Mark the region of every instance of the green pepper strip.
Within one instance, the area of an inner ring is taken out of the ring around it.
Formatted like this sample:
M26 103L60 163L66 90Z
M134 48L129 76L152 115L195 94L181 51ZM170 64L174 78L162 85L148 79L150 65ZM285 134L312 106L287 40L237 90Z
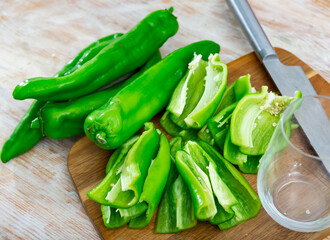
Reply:
M140 136L134 136L129 139L122 145L112 153L106 168L106 177L102 180L100 184L93 189L88 192L87 195L89 198L103 205L109 205L109 202L105 199L107 195L110 190L118 181L121 175L124 162L128 153L132 146L136 143Z
M230 135L230 131L228 131L226 137L224 145L224 149L223 154L224 158L233 164L236 164L243 173L254 174L258 172L259 163L261 156L250 156L243 153L239 151L239 146L235 145L231 142Z
M239 78L235 80L232 84L227 87L219 104L213 116L215 116L219 114L224 108L226 108L232 104L239 101L242 97L246 95L252 91L250 80L250 76L248 73L247 75L239 77ZM211 129L209 129L208 124L204 125L202 129L198 132L198 137L202 140L207 142L213 146L214 144L214 140L211 133ZM222 150L223 144L223 143L226 133L225 129L222 133L222 135L218 136L218 139L219 143L217 144Z
M83 96L101 88L112 82L122 76L140 67L151 57L153 53L163 45L167 39L175 34L178 29L178 23L175 16L173 16L171 11L167 10L158 10L148 15L144 19L128 32L102 49L97 55L71 74L61 77L39 77L25 80L17 85L13 93L13 97L20 100L30 98L34 98L38 100L57 101L72 99Z
M170 147L167 139L165 135L161 133L160 138L160 143L159 150L156 157L152 162L149 168L147 177L144 183L143 190L139 202L145 203L149 208L141 215L135 218L131 219L129 226L131 228L142 228L148 225L161 199L166 183L169 174L171 162L170 153Z
M134 136L131 138L112 153L105 170L106 174L110 172L113 167L114 169L112 173L116 173L118 176L120 169L118 168L121 168L128 152L134 143L138 140L139 136ZM121 214L120 210L117 209L109 206L101 205L102 219L103 217L104 224L106 227L112 229L121 227L125 225L129 222L130 218Z
M102 218L105 226L110 229L114 229L117 228L124 226L128 223L130 218L121 216L120 212L115 208L109 206L101 205Z
M123 167L122 173L118 181L108 193L105 199L108 203L104 205L109 205L113 207L122 208L128 208L136 204L140 198L142 191L144 182L146 178L150 164L156 153L159 145L159 137L157 132L154 127L153 123L147 122L145 125L145 130L141 136L138 140L132 147L128 153L125 160Z
M189 114L184 120L187 125L192 128L199 129L203 127L206 123L209 118L213 115L223 96L224 92L226 88L228 71L226 64L220 61L219 54L210 55L208 65L206 68L205 87L204 92L197 105Z
M44 135L53 139L61 139L76 136L84 133L84 127L83 129L84 122L89 113L97 109L107 102L110 98L116 94L131 83L154 64L160 61L161 57L159 51L157 51L138 72L125 81L120 82L102 91L96 92L86 96L81 97L72 101L64 102L50 102L45 105L38 114L38 118L34 122L34 127L40 127L42 130Z
M161 116L160 123L161 125L167 133L174 137L181 137L185 140L198 140L197 133L197 131L193 129L187 129L187 130L180 127L173 122L170 117L170 112L166 111L162 117Z
M17 126L12 134L3 146L1 153L1 160L5 163L11 159L27 151L37 144L43 137L43 133L39 129L31 128L31 123L34 119L38 117L39 110L45 106L46 102L42 101L35 100L31 105L29 109L25 114ZM94 55L95 55L103 48L112 41L122 35L121 33L116 33L100 39L94 42L84 49L74 58L65 65L55 76L59 77L67 75L73 72L87 62Z
M220 149L224 149L225 138L227 134L229 128L230 120L232 113L236 107L237 103L233 103L219 112L216 116L210 119L207 124L209 130L215 142Z
M192 197L195 213L196 218L199 220L207 220L211 219L216 215L217 211L216 206L214 200L213 193L210 181L207 172L208 164L206 160L204 159L202 149L196 142L188 141L185 145L184 150L186 151L181 150L177 151L175 159L176 159L176 165L180 174L185 181L190 191Z
M156 233L174 233L182 231L194 227L197 223L197 221L194 214L194 210L191 197L188 189L183 179L179 174L175 165L175 155L176 151L182 149L182 137L177 137L170 140L171 157L172 161L169 176L165 188L163 196L159 206L158 211L155 230Z
M238 170L227 161L210 145L204 142L199 142L199 145L204 149L207 154L207 158L210 159L209 171L212 187L215 195L219 203L222 207L222 209L217 209L226 212L227 216L231 218L217 225L223 230L233 227L257 215L261 207L260 201L257 195L244 177L240 174Z
M97 110L93 111L85 120L84 127L86 135L102 148L109 149L113 149L119 146L142 127L145 122L148 121L166 106L176 86L185 73L188 65L194 52L198 54L207 55L219 51L219 45L211 41L201 41L189 45L173 52L158 63L146 71L133 82L117 94L107 103Z
M188 68L189 69L186 74L179 83L174 91L167 109L171 113L170 116L171 120L177 125L182 128L188 128L184 120L189 114L197 105L204 92L204 82L203 80L206 74L207 61L202 60L202 57L206 58L207 56L198 55L194 54L194 59L189 63Z

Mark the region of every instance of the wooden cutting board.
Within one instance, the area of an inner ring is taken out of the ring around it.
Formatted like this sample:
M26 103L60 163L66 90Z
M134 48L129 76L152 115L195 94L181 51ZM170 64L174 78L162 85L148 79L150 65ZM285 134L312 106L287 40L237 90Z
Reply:
M265 239L269 240L274 239L298 240L311 239L330 239L330 229L317 233L300 233L289 230L281 226L270 218L263 208L261 210L258 216L229 230L221 231L218 227L206 222L199 222L195 228L176 234L155 234L153 230L154 228L155 216L147 227L139 230L135 230L124 227L113 230L108 229L104 226L100 209L100 205L89 199L86 194L90 190L99 184L105 176L105 167L112 151L99 148L90 140L86 136L77 142L72 148L68 157L68 168L83 204L100 235L105 239L176 239L174 240L183 239L236 239ZM252 52L228 64L228 85L240 76L250 73L252 86L260 91L262 85L268 85L270 91L278 92L276 87L261 64L258 60L256 54ZM303 69L314 87L317 93L323 95L330 95L330 84L325 81L320 75L291 53L277 47L276 51L281 61L287 65L300 65ZM255 190L257 190L257 174L251 175L243 174ZM160 128L166 134L159 124L160 113L152 119L156 128ZM168 139L172 138L167 134Z

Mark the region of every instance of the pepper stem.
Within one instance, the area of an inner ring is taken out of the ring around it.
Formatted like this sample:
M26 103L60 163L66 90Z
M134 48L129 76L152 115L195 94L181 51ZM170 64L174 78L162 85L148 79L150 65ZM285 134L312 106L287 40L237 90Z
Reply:
M105 132L101 131L102 132L98 132L96 135L96 139L99 143L104 144L108 143L107 142L106 140L106 136Z

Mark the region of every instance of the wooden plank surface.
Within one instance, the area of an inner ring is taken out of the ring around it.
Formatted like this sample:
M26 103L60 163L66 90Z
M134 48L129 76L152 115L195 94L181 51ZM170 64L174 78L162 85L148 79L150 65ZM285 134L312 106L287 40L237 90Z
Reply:
M221 60L227 63L253 50L241 30L238 23L226 4L225 0L155 0L151 1L113 0L33 0L23 1L1 0L0 5L0 57L0 148L2 146L28 108L32 100L17 101L12 98L12 91L19 82L30 77L51 76L56 72L70 59L86 46L97 39L115 32L126 32L146 15L154 10L173 6L180 25L178 33L165 43L161 49L162 57L178 48L195 41L206 39L213 40L221 45ZM0 239L100 239L84 210L67 168L67 157L72 146L80 137L57 141L46 138L31 150L5 164L0 163ZM329 18L330 1L326 0L248 0L250 4L273 46L285 48L307 63L328 81L330 80L329 56L328 52L330 35Z
M128 226L113 230L108 229L104 226L100 209L100 205L89 199L86 194L90 190L99 184L105 176L105 167L110 155L112 151L101 149L85 136L77 142L70 151L68 159L68 168L81 199L85 207L101 236L105 239L209 239L266 239L270 240L281 239L294 240L299 239L303 240L312 239L323 239L330 234L330 229L319 233L301 233L289 230L281 226L271 219L263 208L257 217L235 227L225 231L220 231L217 226L213 226L207 222L199 222L195 228L176 234L154 234L153 230L154 228L155 215L150 224L145 228L138 230L129 229ZM274 84L267 74L265 70L256 57L255 53L251 53L228 64L228 83L232 82L240 76L251 73L251 84L259 91L262 85L268 85L270 91L278 92ZM330 93L330 84L325 81L320 75L292 54L282 49L276 49L277 53L284 64L289 65L300 65L311 80L314 87L319 94L325 94ZM257 174L243 174L255 190L257 190ZM171 138L161 127L159 122L162 112L152 119L156 128L160 128L167 136L169 140Z

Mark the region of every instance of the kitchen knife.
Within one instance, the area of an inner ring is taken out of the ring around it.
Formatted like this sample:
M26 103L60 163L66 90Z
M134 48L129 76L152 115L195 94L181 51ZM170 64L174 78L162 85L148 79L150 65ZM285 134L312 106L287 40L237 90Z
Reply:
M287 66L281 63L275 51L266 36L251 8L246 0L227 0L227 2L239 21L244 32L252 46L279 90L284 95L293 96L296 90L300 90L303 96L317 95L313 87L304 72L300 66ZM327 115L318 99L314 99L310 105L310 115L295 113L295 116L298 122L304 131L315 151L322 160L323 163L329 174L330 170L330 124ZM311 116L315 121L312 126L309 124Z

